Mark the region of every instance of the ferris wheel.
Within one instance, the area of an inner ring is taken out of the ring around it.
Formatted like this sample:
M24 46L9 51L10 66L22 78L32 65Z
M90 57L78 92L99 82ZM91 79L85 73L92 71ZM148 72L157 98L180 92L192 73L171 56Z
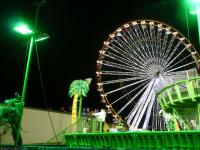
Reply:
M97 62L97 69L96 73L97 79L97 89L100 93L101 99L105 104L108 110L112 113L114 117L120 120L124 120L125 119L129 127L136 128L149 129L153 124L157 118L154 112L158 113L159 109L156 99L156 93L160 91L163 87L176 81L188 78L188 72L194 72L194 75L198 75L196 69L198 65L199 56L192 44L180 33L175 29L166 24L152 20L135 20L127 23L121 26L109 35L108 39L104 42L102 47L99 51L99 56Z

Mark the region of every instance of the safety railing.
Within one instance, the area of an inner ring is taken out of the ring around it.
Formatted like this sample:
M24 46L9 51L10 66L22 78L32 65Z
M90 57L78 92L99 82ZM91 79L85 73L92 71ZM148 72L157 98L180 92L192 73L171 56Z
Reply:
M182 149L199 149L200 147L200 132L198 131L177 131L179 132L173 131L147 131L143 132L129 132L107 133L101 133L73 134L67 134L65 135L66 145L67 147L78 148L84 147L95 148L108 148L117 149L121 148L132 149Z
M200 95L200 77L190 78L192 79L183 80L179 81L164 88L158 93L157 94L157 99L161 106L164 110L171 109L172 107L170 106L179 106L179 105L183 107L190 105L194 103L197 103L199 99L198 98Z

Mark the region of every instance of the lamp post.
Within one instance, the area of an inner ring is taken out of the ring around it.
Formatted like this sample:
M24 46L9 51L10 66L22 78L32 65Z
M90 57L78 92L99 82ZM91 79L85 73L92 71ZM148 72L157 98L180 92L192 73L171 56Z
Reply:
M32 54L35 41L36 42L41 41L46 39L49 38L48 34L46 33L42 33L37 31L36 29L38 20L39 12L40 7L47 1L45 0L44 0L41 2L35 3L36 7L35 19L34 24L34 28L32 31L30 28L29 29L27 25L23 24L16 26L15 29L16 31L24 35L31 35L30 40L30 42L28 52L28 56L26 64L24 79L23 83L22 94L21 101L25 103L26 94L28 82L28 79L30 70ZM15 140L15 144L16 146L20 146L21 142L19 143L20 134L21 124L23 112L23 110L22 109L21 115L18 121L18 123L19 123L17 128Z
M189 2L191 9L190 13L192 14L196 14L197 15L197 19L198 31L199 45L200 43L200 0L189 0Z
M192 6L190 7L192 7L192 11L189 12L192 14L196 14L197 16L197 20L198 32L199 44L200 46L200 0L189 0L189 2L190 2ZM198 101L197 106L198 121L198 127L200 130L200 104Z
M26 24L20 23L21 24L17 24L17 26L13 29L16 31L20 33L20 34L27 35L31 35L29 47L28 52L28 56L26 64L24 79L23 84L22 92L21 103L22 101L25 105L25 100L27 87L28 79L30 68L31 60L32 56L33 48L34 43L35 35L34 31L29 28ZM19 147L22 143L20 135L21 124L23 112L23 108L20 116L18 119L18 126L16 128L16 134L14 138L15 138L15 146Z

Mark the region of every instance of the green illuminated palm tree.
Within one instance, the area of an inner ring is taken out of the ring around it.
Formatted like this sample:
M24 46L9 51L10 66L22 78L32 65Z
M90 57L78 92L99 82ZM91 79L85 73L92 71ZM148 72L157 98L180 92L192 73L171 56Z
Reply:
M77 120L77 104L79 100L78 117L80 117L82 104L82 97L86 97L89 90L89 86L91 82L92 79L90 78L88 78L84 80L74 80L70 85L69 89L69 93L68 93L71 99L71 97L73 97L72 112L72 124L76 122Z

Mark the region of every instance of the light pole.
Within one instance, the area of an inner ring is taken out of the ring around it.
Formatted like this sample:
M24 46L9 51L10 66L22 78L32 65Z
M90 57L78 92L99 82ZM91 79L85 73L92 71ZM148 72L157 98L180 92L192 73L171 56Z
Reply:
M189 12L192 14L196 14L197 16L197 21L198 31L199 45L200 47L200 0L189 0L190 5L191 4L190 8L191 6L192 11ZM198 121L198 126L200 130L200 103L197 103L197 107Z
M197 15L197 19L198 31L199 45L200 43L200 0L191 0L187 1L189 2L191 8L189 9L191 9L190 13L192 14L196 14Z
M29 72L30 68L31 60L33 49L34 41L35 37L34 33L35 35L34 31L29 28L26 24L21 24L21 23L17 25L14 29L16 31L24 35L31 35L29 47L28 52L28 56L26 64L24 79L23 84L22 92L21 103L22 101L25 105L25 100L27 87ZM15 146L20 146L22 143L20 135L21 124L23 112L23 108L20 116L18 119L18 126L16 128L16 134L14 138L15 138L14 140L15 142Z
M45 0L43 0L43 1L35 3L36 7L35 19L34 24L34 28L33 30L29 29L27 25L23 24L19 25L15 27L15 30L24 35L31 35L30 40L30 42L28 52L28 56L26 64L24 79L23 83L22 94L21 101L25 103L26 94L28 82L28 79L30 70L32 55L34 44L36 42L44 40L50 37L47 35L49 34L38 32L36 28L38 28L37 27L39 12L40 7L47 1ZM19 123L17 128L15 140L15 144L16 146L20 146L22 143L20 142L19 144L20 133L22 117L23 113L23 108L18 122Z

